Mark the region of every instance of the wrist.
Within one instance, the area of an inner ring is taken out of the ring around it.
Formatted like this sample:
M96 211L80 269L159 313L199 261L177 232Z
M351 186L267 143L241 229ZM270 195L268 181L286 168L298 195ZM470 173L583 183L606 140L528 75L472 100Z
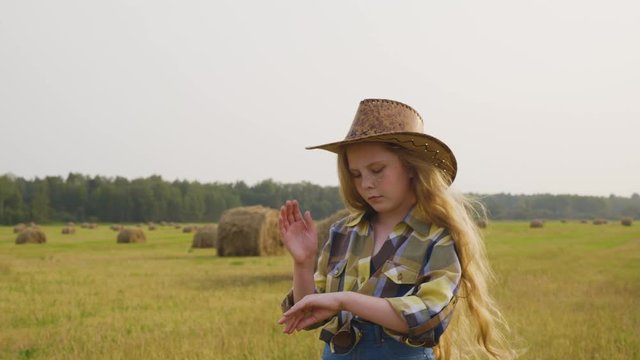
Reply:
M338 300L339 304L338 303L339 311L348 311L350 301L349 301L352 297L354 293L351 291L342 291L344 292L339 292Z
M312 259L311 261L299 262L294 262L294 271L298 271L311 272L313 273L315 270L315 263Z

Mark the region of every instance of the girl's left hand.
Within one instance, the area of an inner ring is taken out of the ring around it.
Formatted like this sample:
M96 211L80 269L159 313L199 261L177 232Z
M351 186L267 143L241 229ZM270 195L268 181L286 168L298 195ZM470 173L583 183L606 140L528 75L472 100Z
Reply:
M338 311L342 310L343 298L347 294L343 292L332 292L334 293L311 294L306 296L284 313L282 317L277 323L285 325L284 333L290 334L297 330L300 330L308 326L331 317L335 315Z

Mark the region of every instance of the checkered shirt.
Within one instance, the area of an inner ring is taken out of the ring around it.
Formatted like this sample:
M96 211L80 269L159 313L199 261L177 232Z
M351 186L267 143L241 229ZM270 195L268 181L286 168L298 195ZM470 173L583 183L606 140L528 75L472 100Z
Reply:
M351 291L386 299L398 315L405 319L408 326L408 333L404 334L386 328L382 329L393 338L410 346L434 347L448 325L457 299L456 295L461 276L461 269L454 241L446 229L418 219L415 206L407 214L402 221L396 225L380 250L373 256L373 228L370 222L371 214L365 212L343 218L332 225L329 237L318 258L317 270L314 275L316 293ZM361 334L357 325L362 320L347 311L340 311L334 317L307 327L307 331L323 326L319 337L330 345L334 353L348 353L359 341ZM281 303L283 312L294 306L292 289Z

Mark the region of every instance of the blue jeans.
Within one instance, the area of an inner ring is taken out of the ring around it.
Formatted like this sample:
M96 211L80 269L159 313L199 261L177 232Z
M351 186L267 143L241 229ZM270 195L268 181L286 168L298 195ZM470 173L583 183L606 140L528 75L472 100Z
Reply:
M386 359L419 360L435 360L434 354L431 348L421 347L412 347L401 343L392 338L384 332L380 326L371 324L358 324L362 331L362 336L360 340L352 350L346 354L333 354L328 344L325 345L322 356L322 360L382 360Z

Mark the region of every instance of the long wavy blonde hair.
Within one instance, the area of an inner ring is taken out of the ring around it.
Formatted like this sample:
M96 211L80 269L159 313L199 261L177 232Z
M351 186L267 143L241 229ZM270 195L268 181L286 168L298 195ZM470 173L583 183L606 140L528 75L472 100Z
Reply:
M426 221L448 229L455 242L462 270L461 283L457 294L458 302L450 323L434 350L437 359L465 359L480 358L511 359L517 357L517 353L510 346L507 337L511 331L489 291L489 284L495 281L495 276L489 264L482 235L477 225L478 220L486 220L486 213L482 204L463 195L451 191L449 187L450 179L447 174L428 163L422 155L395 144L383 143L388 150L397 155L406 168L413 171L412 188L417 199L418 216L422 216ZM353 212L372 211L371 207L358 193L350 175L345 146L338 154L338 171L341 195L348 209Z

